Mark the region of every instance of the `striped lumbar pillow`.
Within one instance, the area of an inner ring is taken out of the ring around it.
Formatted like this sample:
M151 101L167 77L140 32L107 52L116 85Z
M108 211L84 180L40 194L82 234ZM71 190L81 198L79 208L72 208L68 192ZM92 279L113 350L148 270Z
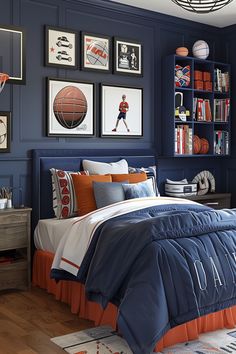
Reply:
M87 175L90 174L86 171L78 172L59 170L51 167L52 182L53 198L53 209L56 217L59 219L67 218L75 216L78 214L77 199L75 193L75 191L71 174Z

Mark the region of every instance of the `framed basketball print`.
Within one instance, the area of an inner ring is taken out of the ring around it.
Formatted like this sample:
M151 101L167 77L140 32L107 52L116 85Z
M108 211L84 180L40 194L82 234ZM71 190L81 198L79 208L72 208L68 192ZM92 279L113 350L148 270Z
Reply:
M45 65L50 66L66 68L77 69L78 64L77 63L77 54L78 34L77 32L66 29L45 26Z
M56 78L48 78L48 98L47 131L48 136L82 137L94 136L94 83L70 80L64 80Z
M103 72L107 72L107 73L111 72L111 41L110 37L102 35L98 35L89 33L82 32L82 50L81 48L82 56L82 70L90 70Z
M115 37L114 40L114 74L122 74L136 76L142 76L143 72L143 66L142 44L134 41L128 40L123 39Z
M120 86L116 86L108 84L101 84L101 96L102 100L101 105L101 137L116 137L135 138L143 136L143 88Z
M11 114L12 113L8 112L3 111L5 112L0 112L0 153L3 152L10 152L11 134Z

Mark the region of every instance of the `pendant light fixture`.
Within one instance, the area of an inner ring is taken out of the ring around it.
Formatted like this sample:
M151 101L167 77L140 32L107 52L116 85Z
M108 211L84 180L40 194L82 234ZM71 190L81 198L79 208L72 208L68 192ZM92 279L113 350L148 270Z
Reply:
M174 3L186 10L195 13L200 14L204 14L213 12L219 10L233 1L233 0L184 0L172 0Z

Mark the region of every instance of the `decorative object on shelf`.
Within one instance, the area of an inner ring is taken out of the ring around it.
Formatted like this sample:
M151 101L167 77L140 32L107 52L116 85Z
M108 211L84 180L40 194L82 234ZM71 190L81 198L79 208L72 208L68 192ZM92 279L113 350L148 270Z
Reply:
M48 78L48 115L47 120L48 132L47 130L48 136L66 136L75 137L84 136L88 137L94 135L94 83L70 80L65 80L54 78Z
M49 66L69 68L73 69L77 69L77 50L78 36L77 32L71 30L60 28L45 26L45 65Z
M142 58L142 44L138 42L131 40L124 39L118 38L114 38L114 74L122 74L131 75L142 76L142 65L143 67Z
M200 154L207 154L209 150L209 143L207 139L206 138L202 138L200 139L201 141L201 147L199 153Z
M173 2L185 10L198 14L204 14L214 12L221 9L233 1L234 0L172 0Z
M175 116L178 120L178 118L182 121L186 121L187 116L190 116L190 111L185 108L183 104L183 93L181 92L175 92Z
M121 86L117 86L105 84L102 84L101 89L101 94L102 100L101 105L102 109L101 136L104 137L127 137L125 138L134 137L141 137L143 133L143 88Z
M178 87L188 87L190 84L190 65L183 67L177 64L175 67L175 86Z
M198 187L198 191L197 194L199 195L203 195L207 194L210 189L211 194L215 192L215 179L211 172L206 170L203 171L202 171L193 178L192 183L197 183Z
M195 42L192 48L193 56L200 59L206 59L209 55L209 47L207 43L203 40L199 40Z
M0 112L0 153L3 152L10 152L11 132L10 134L11 124L11 113L9 112Z
M10 26L4 26L0 25L0 41L1 45L0 54L1 58L0 65L0 72L8 74L9 78L7 82L17 84L25 84L25 67L26 69L25 60L25 32L22 27Z
M197 183L189 183L186 178L180 181L173 181L169 179L166 179L165 188L165 194L169 196L178 197L192 196L197 194Z
M188 56L189 51L188 48L184 47L178 47L176 50L176 54L179 56L184 56L182 57Z
M98 71L102 72L107 73L111 72L111 65L112 61L111 54L111 37L102 35L87 33L82 32L82 70L89 70Z
M199 154L199 153L201 149L201 140L197 135L193 135L193 153L195 154Z

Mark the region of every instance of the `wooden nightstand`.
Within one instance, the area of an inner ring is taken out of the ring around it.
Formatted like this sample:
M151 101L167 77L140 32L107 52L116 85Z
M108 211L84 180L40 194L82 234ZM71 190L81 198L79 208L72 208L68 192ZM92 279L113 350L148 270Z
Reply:
M231 206L231 194L229 193L214 193L212 194L208 194L200 196L199 195L195 196L191 196L187 197L186 195L185 199L189 199L197 202L210 207L214 209L230 208Z
M30 226L31 208L13 209L8 209L0 210L0 290L9 289L28 289L30 286L30 234Z

